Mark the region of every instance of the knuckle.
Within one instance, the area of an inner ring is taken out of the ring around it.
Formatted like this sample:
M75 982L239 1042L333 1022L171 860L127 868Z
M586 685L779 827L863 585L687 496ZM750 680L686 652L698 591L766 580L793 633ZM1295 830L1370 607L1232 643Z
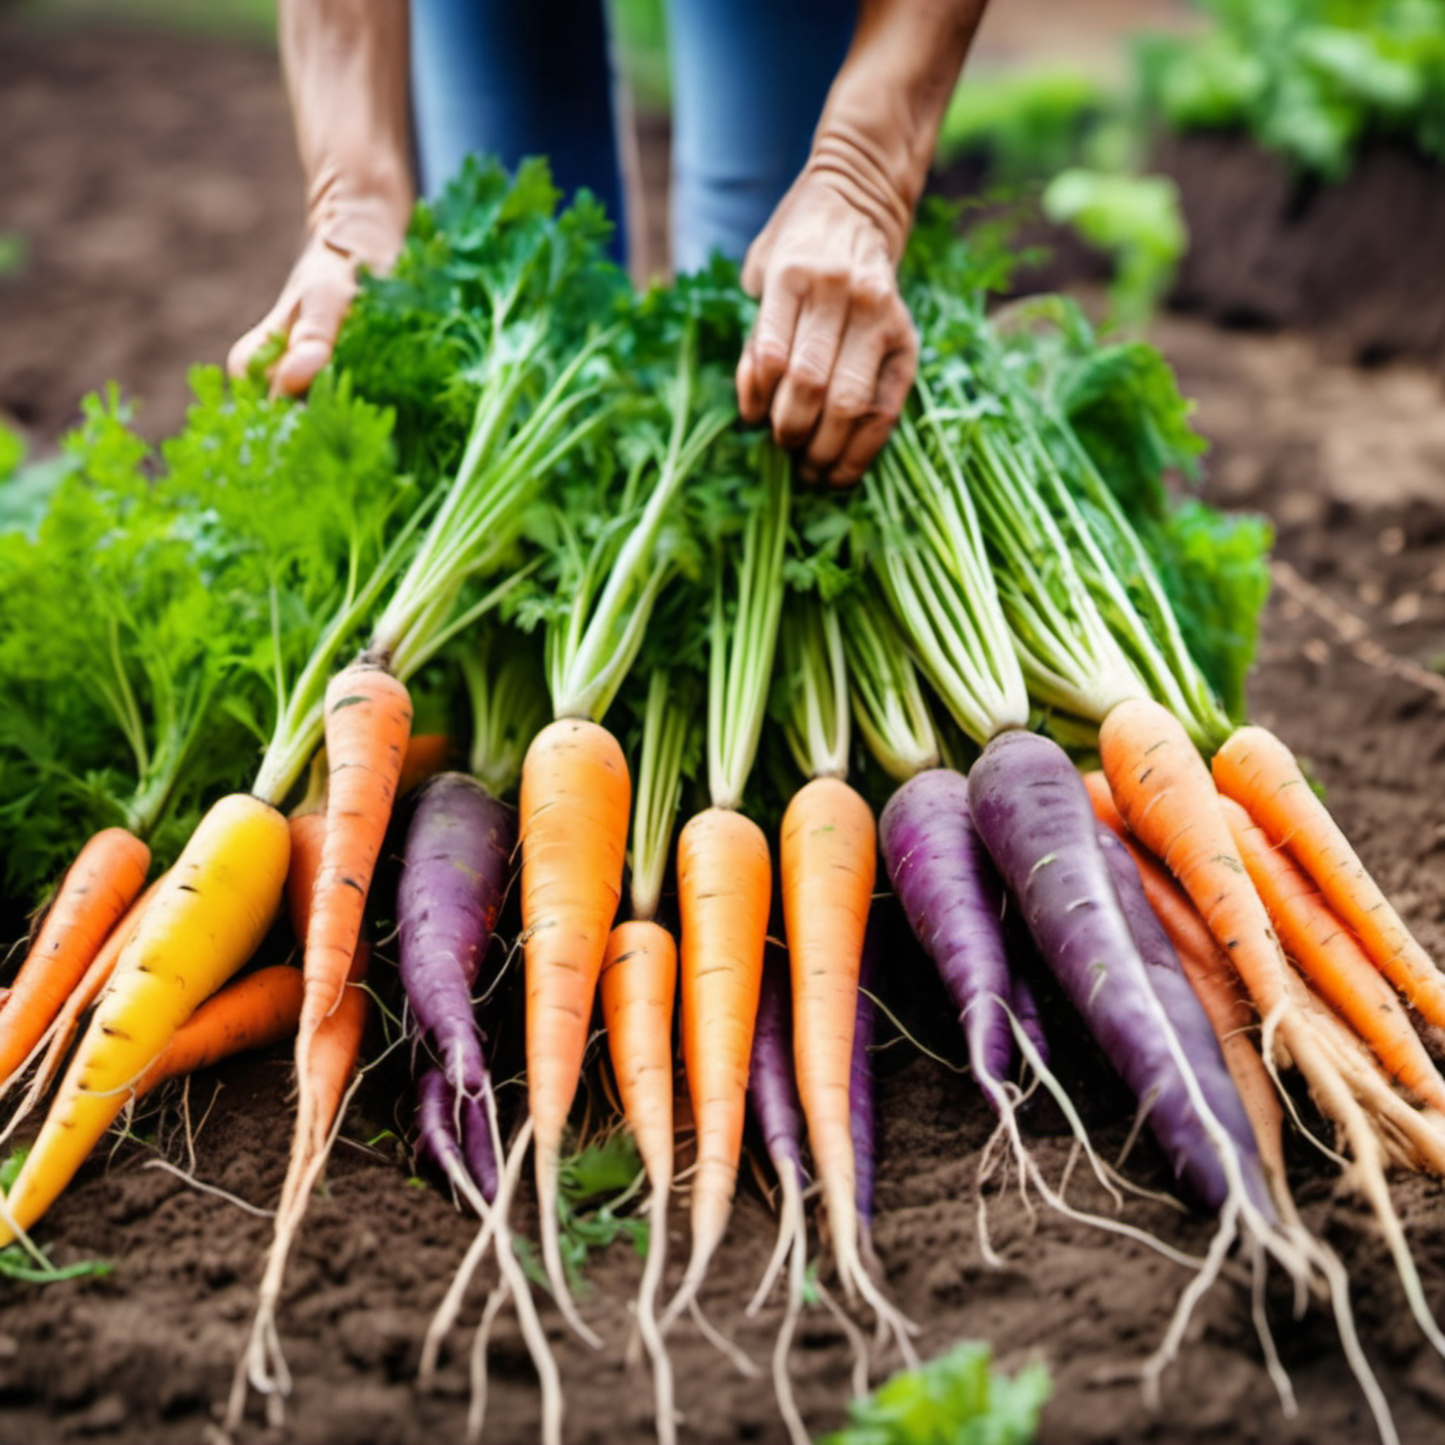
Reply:
M821 396L829 380L829 368L816 354L805 351L794 353L787 365L786 375L788 384L796 391L810 397Z
M854 307L865 312L875 314L883 313L897 297L892 275L869 269L852 278L851 291L851 302Z
M763 335L756 338L751 347L754 370L761 377L771 377L781 375L788 368L790 356L789 348L779 337Z

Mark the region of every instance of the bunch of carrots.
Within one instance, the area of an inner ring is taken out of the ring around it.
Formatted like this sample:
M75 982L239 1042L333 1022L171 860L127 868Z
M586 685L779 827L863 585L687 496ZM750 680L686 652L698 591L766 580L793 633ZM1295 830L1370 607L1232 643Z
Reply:
M8 1134L65 1071L0 1215L0 1244L28 1237L122 1110L164 1080L294 1034L297 1116L289 1166L228 1413L237 1426L257 1391L274 1421L292 1387L277 1324L288 1258L364 1053L377 967L367 917L392 920L416 1074L417 1146L479 1223L422 1353L429 1373L482 1257L495 1247L499 1273L476 1346L510 1298L542 1383L542 1438L562 1438L562 1385L511 1241L510 1209L532 1151L544 1268L555 1304L582 1338L601 1345L573 1303L559 1245L559 1170L599 1008L619 1099L650 1189L651 1242L635 1316L654 1374L658 1439L673 1440L681 1404L665 1341L685 1313L724 1349L700 1307L709 1263L725 1236L751 1107L783 1200L778 1245L754 1304L786 1267L789 1299L772 1372L790 1436L808 1438L788 1382L788 1347L805 1298L807 1161L817 1171L836 1283L910 1362L912 1326L890 1302L872 1244L869 958L877 955L874 891L885 876L955 1003L973 1071L1021 1177L1053 1207L1079 1214L1032 1159L1016 1107L1032 1074L1078 1116L1047 1064L1050 1027L1001 918L1014 916L1130 1088L1184 1193L1220 1219L1215 1245L1143 1374L1153 1382L1177 1352L1192 1305L1235 1244L1328 1297L1383 1440L1394 1440L1390 1413L1355 1338L1343 1268L1294 1210L1283 1158L1284 1068L1298 1069L1384 1230L1416 1320L1444 1351L1388 1192L1387 1163L1445 1172L1445 1086L1411 1016L1445 1027L1445 980L1374 884L1281 742L1236 717L1260 591L1216 577L1208 610L1193 607L1178 564L1181 528L1232 525L1164 500L1162 471L1193 461L1182 401L1148 349L1099 346L1078 314L1054 299L1000 328L970 284L966 247L927 230L908 273L926 356L911 409L864 485L845 498L800 492L785 454L737 423L729 375L748 309L725 267L634 297L601 258L602 225L586 200L561 213L542 167L512 177L472 164L435 211L424 210L395 278L369 284L337 371L303 419L358 407L394 466L336 526L330 566L278 537L267 543L269 616L234 609L237 643L194 717L233 681L265 749L251 782L213 798L153 883L151 847L129 828L99 830L64 873L0 1008L0 1080L28 1084ZM523 1118L498 1108L474 997L498 985L515 880L524 971L527 1096ZM666 1304L666 1215L677 1182L675 1082L680 1055L692 1118L691 1253ZM460 674L472 716L470 756L413 729L414 683L432 708ZM95 695L124 716L142 606L133 598ZM213 458L219 522L207 545L263 550ZM874 1358L846 1307L819 1289L856 1349L861 1390ZM372 888L389 835L403 855L396 898ZM244 394L210 397L207 425L270 404ZM168 452L175 478L194 477L205 448L183 437ZM165 839L157 792L146 787L148 834ZM1266 1331L1262 1345L1284 1402L1293 1398Z

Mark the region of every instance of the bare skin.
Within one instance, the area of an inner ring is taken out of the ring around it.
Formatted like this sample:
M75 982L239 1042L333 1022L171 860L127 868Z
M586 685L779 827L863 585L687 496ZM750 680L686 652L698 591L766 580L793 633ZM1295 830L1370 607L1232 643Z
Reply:
M915 378L918 348L916 332L898 288L897 272L943 115L987 0L861 0L855 38L829 94L805 167L747 252L742 285L761 302L758 317L737 367L738 404L745 421L770 424L778 443L797 453L802 477L846 486L858 480L891 433ZM358 265L384 272L400 249L414 195L408 163L406 0L281 0L281 50L308 186L308 239L274 308L230 351L229 368L239 374L269 337L283 334L286 348L271 374L276 393L301 395L327 361L355 288Z

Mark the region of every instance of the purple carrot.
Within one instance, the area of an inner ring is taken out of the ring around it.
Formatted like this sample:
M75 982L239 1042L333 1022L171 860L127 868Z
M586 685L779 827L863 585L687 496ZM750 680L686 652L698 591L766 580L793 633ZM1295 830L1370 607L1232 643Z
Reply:
M885 928L883 910L875 903L870 910L860 963L859 990L850 1076L850 1122L855 1158L855 1193L857 1213L866 1235L872 1223L875 1179L875 1089L870 1054L876 1031L877 1008L872 995L876 985Z
M482 1034L474 1015L472 996L480 964L507 888L515 839L515 815L474 779L460 772L438 774L422 790L409 828L397 902L401 978L418 1028L428 1037L455 1091L479 1100L487 1080Z
M968 780L960 773L946 769L930 769L918 774L896 790L879 819L879 837L891 882L919 942L933 960L958 1012L975 1077L995 1112L1004 1111L1002 1083L1012 1068L1014 1049L1005 1003L1014 996L1002 919L1003 894L995 871L971 818Z
M790 975L786 950L769 942L766 951L749 1071L748 1098L761 1128L768 1155L781 1180L786 1169L793 1170L800 1185L806 1182L801 1150L804 1128L803 1116L793 1068L792 1013Z
M1254 1134L1210 1022L1180 963L1176 950L1147 900L1137 866L1124 844L1110 829L1101 826L1095 829L1125 918L1146 969L1147 978L1170 1021L1191 1064L1210 1109L1238 1146L1251 1199L1269 1217L1271 1210Z
M417 1156L434 1164L449 1181L455 1182L459 1175L471 1180L489 1203L495 1200L499 1184L499 1169L484 1102L457 1094L440 1066L431 1066L420 1075L416 1086Z
M1025 1036L1032 1044L1042 1062L1047 1065L1049 1058L1049 1046L1043 1027L1038 1003L1033 990L1024 974L1016 968L1012 974L1009 998L1010 1007L1019 1026Z
M1055 743L1032 733L1008 732L992 740L969 775L974 822L1046 961L1109 1059L1147 1110L1148 1123L1178 1177L1202 1204L1216 1212L1232 1194L1216 1135L1196 1110L1169 1039L1170 1023L1151 985L1121 907L1097 833L1097 824L1086 788L1067 755ZM1246 1138L1229 1135L1237 1151L1246 1151ZM1246 1127L1249 1156L1255 1151Z

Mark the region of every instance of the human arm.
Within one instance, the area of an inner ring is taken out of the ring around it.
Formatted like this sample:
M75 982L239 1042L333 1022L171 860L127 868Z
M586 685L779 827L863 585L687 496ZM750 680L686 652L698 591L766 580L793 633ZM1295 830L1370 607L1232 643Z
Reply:
M281 0L279 11L280 48L307 189L306 238L300 255L271 311L233 345L227 364L233 374L242 373L268 337L285 335L286 348L272 372L273 389L291 395L303 393L329 358L336 336L354 294L359 264L383 271L393 263L402 243L413 201L408 104L407 0Z
M897 270L931 161L940 124L987 0L861 0L854 40L825 103L808 161L745 257L742 283L762 304L736 371L739 405L744 418L756 424L768 418L779 444L800 452L803 475L845 485L856 481L887 439L911 388L917 364L917 336L898 288Z

